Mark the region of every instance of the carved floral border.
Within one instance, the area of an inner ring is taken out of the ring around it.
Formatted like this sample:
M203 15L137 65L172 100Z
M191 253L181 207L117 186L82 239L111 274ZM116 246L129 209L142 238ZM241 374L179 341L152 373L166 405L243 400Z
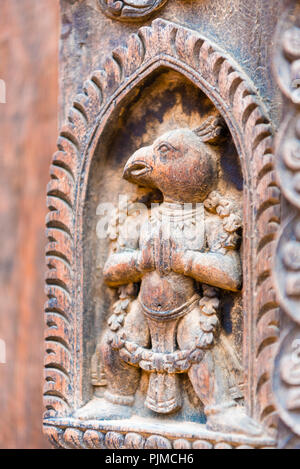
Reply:
M273 385L278 410L281 418L294 433L300 435L300 291L300 6L294 1L295 6L289 7L279 24L277 33L274 66L275 74L284 99L284 107L283 119L276 140L276 164L277 176L284 196L287 202L289 217L285 222L279 237L277 245L274 268L274 279L279 301L285 314L283 318L284 326L282 335L273 378Z
M129 22L140 21L148 19L152 13L163 7L168 0L124 0L97 0L105 15L112 19L120 21L125 21Z
M245 326L250 336L245 342L245 358L248 381L247 395L251 414L271 428L276 425L276 414L272 396L270 378L273 360L279 338L278 307L271 273L275 239L280 223L280 192L275 179L273 147L273 129L258 92L252 82L233 59L212 42L194 31L158 18L148 27L143 27L128 38L126 45L115 49L105 62L104 69L95 71L85 83L81 94L77 95L58 139L58 150L54 155L51 167L51 179L48 187L47 200L49 212L46 219L48 242L46 253L48 270L46 276L46 291L48 298L45 308L46 336L44 401L46 410L45 419L68 416L83 403L81 355L83 340L82 334L83 312L82 220L88 176L91 160L102 132L113 111L130 90L156 69L163 66L179 71L204 91L223 115L231 132L241 159L245 181L246 208L244 214L245 229L248 234L243 241L253 263L244 262L245 293L246 309L248 313Z

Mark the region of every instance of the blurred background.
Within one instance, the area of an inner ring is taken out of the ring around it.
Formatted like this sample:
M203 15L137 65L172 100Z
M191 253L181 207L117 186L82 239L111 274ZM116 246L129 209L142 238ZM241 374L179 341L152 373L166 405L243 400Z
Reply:
M6 345L6 364L0 364L0 448L45 448L49 446L42 433L43 318L43 305L45 301L43 290L45 237L44 226L46 211L45 195L51 157L55 149L57 134L58 88L59 0L1 0L0 17L0 78L6 85L6 103L0 103L0 338Z

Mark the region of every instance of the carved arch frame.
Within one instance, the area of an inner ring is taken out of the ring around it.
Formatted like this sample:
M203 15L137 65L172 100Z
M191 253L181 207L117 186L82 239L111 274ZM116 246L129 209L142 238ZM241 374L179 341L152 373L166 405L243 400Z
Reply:
M68 416L83 403L81 355L83 340L83 268L82 241L83 213L90 165L101 135L114 109L134 87L155 70L163 66L178 71L198 87L209 97L226 121L241 159L244 181L244 246L246 257L244 264L244 299L245 321L244 358L247 377L246 401L251 415L260 420L268 427L276 425L276 413L272 398L270 378L279 335L279 313L271 274L275 238L280 225L280 191L275 181L273 147L273 130L266 110L254 85L233 59L212 42L194 31L158 18L148 27L141 27L136 34L130 36L126 45L113 51L104 64L104 70L95 71L84 85L83 92L76 97L68 116L68 122L61 130L58 140L58 150L53 157L47 195L49 212L46 219L48 242L46 253L48 270L46 276L46 291L48 298L45 308L46 336L45 383L44 394L46 431L49 435L48 420Z

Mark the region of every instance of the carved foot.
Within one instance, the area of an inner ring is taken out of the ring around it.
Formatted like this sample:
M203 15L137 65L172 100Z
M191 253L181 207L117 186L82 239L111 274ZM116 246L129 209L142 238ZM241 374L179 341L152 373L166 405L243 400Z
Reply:
M216 413L212 413L208 416L207 421L207 429L213 431L225 433L243 434L247 436L258 437L262 436L264 433L264 428L250 417L246 415L245 411L242 407L238 406L233 406L226 409L221 410Z
M83 420L111 420L126 419L131 417L132 413L132 409L127 405L114 404L110 402L103 398L99 399L95 398L83 407L75 412L74 417Z

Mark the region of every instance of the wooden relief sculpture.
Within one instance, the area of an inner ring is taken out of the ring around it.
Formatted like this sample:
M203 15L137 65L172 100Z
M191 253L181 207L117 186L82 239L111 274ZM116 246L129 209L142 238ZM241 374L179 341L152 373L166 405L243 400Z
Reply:
M266 111L252 82L229 55L198 33L158 18L149 27L143 27L105 61L105 69L94 72L75 101L58 141L59 151L54 155L48 192L48 231L46 328L45 431L54 445L67 448L261 448L274 446L277 420L271 387L272 364L278 343L279 327L278 308L271 275L274 241L280 222L280 192L275 179L272 154L273 130ZM106 208L109 215L106 223L98 223ZM128 199L125 204L118 202L125 193Z
M101 7L105 14L112 19L116 19L120 21L139 21L147 19L152 13L160 8L165 4L167 0L98 0Z

